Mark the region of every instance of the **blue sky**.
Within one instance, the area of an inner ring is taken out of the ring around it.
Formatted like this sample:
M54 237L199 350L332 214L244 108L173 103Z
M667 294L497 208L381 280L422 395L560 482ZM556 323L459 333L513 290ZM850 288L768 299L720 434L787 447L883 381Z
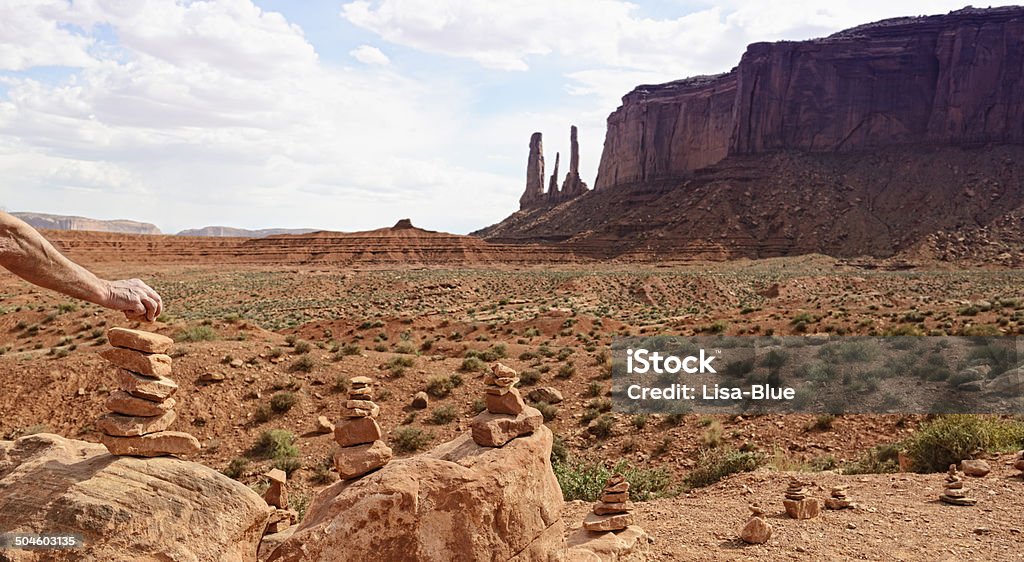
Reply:
M553 162L556 150L567 156L569 125L580 126L581 174L593 186L608 115L633 86L729 70L751 41L811 38L884 17L941 13L962 7L961 2L801 1L732 1L510 0L498 2L447 0L213 0L205 2L176 0L0 0L0 204L4 209L147 221L167 232L210 225L252 228L307 227L352 231L386 226L405 216L424 228L463 233L494 223L514 211L524 185L528 139L533 130L543 132L547 161Z

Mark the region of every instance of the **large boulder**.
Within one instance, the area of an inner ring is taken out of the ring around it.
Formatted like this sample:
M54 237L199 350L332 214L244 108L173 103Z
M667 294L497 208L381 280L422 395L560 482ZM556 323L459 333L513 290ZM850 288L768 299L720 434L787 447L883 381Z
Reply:
M567 539L567 550L565 562L638 562L648 560L649 546L651 539L639 526L631 525L620 531L600 533L589 531L583 528L576 529Z
M1009 370L988 382L984 389L988 391L1005 395L1009 395L1018 396L1024 393L1024 365L1016 368Z
M143 459L111 456L102 445L69 439L50 434L36 434L13 441L0 441L0 533L69 533L82 535L85 547L71 550L3 550L0 559L18 561L41 560L228 561L255 561L261 535L273 510L253 490L203 465L173 458Z
M321 492L312 502L303 521L294 534L271 554L270 561L358 561L371 559L392 561L449 560L514 560L518 562L557 560L564 552L561 491L549 461L553 434L543 425L531 435L514 439L499 449L476 445L468 432L419 456L396 460L362 479L338 482Z

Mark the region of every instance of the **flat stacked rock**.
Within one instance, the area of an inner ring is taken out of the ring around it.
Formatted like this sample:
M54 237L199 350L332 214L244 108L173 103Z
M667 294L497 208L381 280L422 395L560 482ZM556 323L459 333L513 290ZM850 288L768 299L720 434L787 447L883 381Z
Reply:
M855 507L855 505L848 497L847 493L849 486L845 485L842 485L831 488L830 497L825 500L825 508L833 510L846 509Z
M269 534L281 532L289 528L298 518L298 512L289 508L289 504L286 485L287 477L286 473L279 469L274 469L265 474L271 483L263 496L268 505L277 508L272 516L264 533Z
M502 364L496 363L485 377L485 390L486 410L475 417L472 422L472 435L474 442L481 446L492 447L500 447L516 437L533 433L543 424L543 417L539 410L526 406L518 390L514 385L520 381L517 372Z
M1015 461L1013 466L1017 470L1022 471L1022 477L1024 477L1024 449L1018 453L1018 457Z
M348 399L342 407L342 420L334 428L335 441L342 447L334 454L334 463L341 479L348 480L357 478L386 465L393 456L392 449L381 440L382 431L375 418L379 415L380 408L372 400L373 393L371 385L372 381L369 377L359 376L351 379Z
M800 520L813 518L819 515L821 506L818 500L807 495L805 488L809 484L796 478L791 478L783 501L786 512L789 517Z
M282 470L274 468L265 475L270 480L270 484L263 497L266 502L273 507L282 508L287 508L289 504L286 485L287 477L286 473Z
M629 499L629 483L624 476L616 474L607 481L599 501L595 504L591 513L585 518L583 526L587 531L600 532L621 531L634 523L632 514L633 506Z
M968 497L966 488L964 486L962 477L958 473L956 464L951 464L947 473L944 489L943 493L939 496L940 501L948 504L962 506L972 506L977 503L977 499Z
M749 505L752 515L740 530L739 535L740 539L749 544L762 544L767 542L773 534L773 528L764 518L764 513L762 509L755 505Z
M113 347L100 353L102 357L119 368L117 376L120 389L110 394L105 405L111 412L99 418L95 425L102 433L100 441L111 454L150 457L173 455L191 455L199 452L200 444L195 437L187 433L167 430L177 418L174 410L175 400L171 397L179 388L171 378L172 360L166 353L173 344L173 340L163 335L124 328L113 328L107 331L108 341Z

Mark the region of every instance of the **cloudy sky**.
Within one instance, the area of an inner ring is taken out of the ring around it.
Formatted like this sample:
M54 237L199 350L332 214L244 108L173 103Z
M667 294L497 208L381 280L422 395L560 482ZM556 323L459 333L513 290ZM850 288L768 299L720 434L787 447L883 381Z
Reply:
M140 220L155 223L165 232L210 225L245 227L312 227L348 231L381 227L407 216L421 227L463 233L494 223L514 210L524 185L528 140L532 131L543 131L549 163L557 150L567 156L569 124L580 127L581 173L592 186L600 154L606 117L633 86L729 70L749 42L821 36L857 24L892 16L941 13L962 7L965 1L869 0L830 2L815 0L652 1L588 0L209 0L0 0L0 207L11 210Z

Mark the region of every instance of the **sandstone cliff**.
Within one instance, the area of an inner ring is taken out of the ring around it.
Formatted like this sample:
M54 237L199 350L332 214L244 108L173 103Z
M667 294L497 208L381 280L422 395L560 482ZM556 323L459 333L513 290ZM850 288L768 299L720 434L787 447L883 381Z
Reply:
M610 115L595 190L556 206L522 209L500 223L473 233L496 243L562 242L579 256L643 258L712 258L761 257L817 252L839 257L912 255L947 260L971 259L1008 265L1021 263L1024 239L1024 83L1024 6L980 10L969 8L944 15L887 20L854 28L819 40L750 44L737 67L728 73L636 88L624 97L622 106Z
M733 120L733 110L736 91L736 78L734 72L716 76L691 78L660 85L638 87L623 98L623 105L609 116L605 141L594 190L626 184L680 176L690 171L716 163L727 155Z
M12 214L37 229L86 231L109 232L131 234L161 234L160 230L152 224L127 220L101 220L75 216L67 216L25 212L17 212Z
M675 177L715 164L730 154L748 154L789 149L820 152L846 151L920 143L941 144L1024 143L1024 67L1021 56L1024 33L1024 8L1010 7L984 10L965 9L945 15L887 20L841 32L826 38L808 41L751 44L734 70L718 76L693 78L655 86L640 86L623 98L623 104L610 117L595 189Z

